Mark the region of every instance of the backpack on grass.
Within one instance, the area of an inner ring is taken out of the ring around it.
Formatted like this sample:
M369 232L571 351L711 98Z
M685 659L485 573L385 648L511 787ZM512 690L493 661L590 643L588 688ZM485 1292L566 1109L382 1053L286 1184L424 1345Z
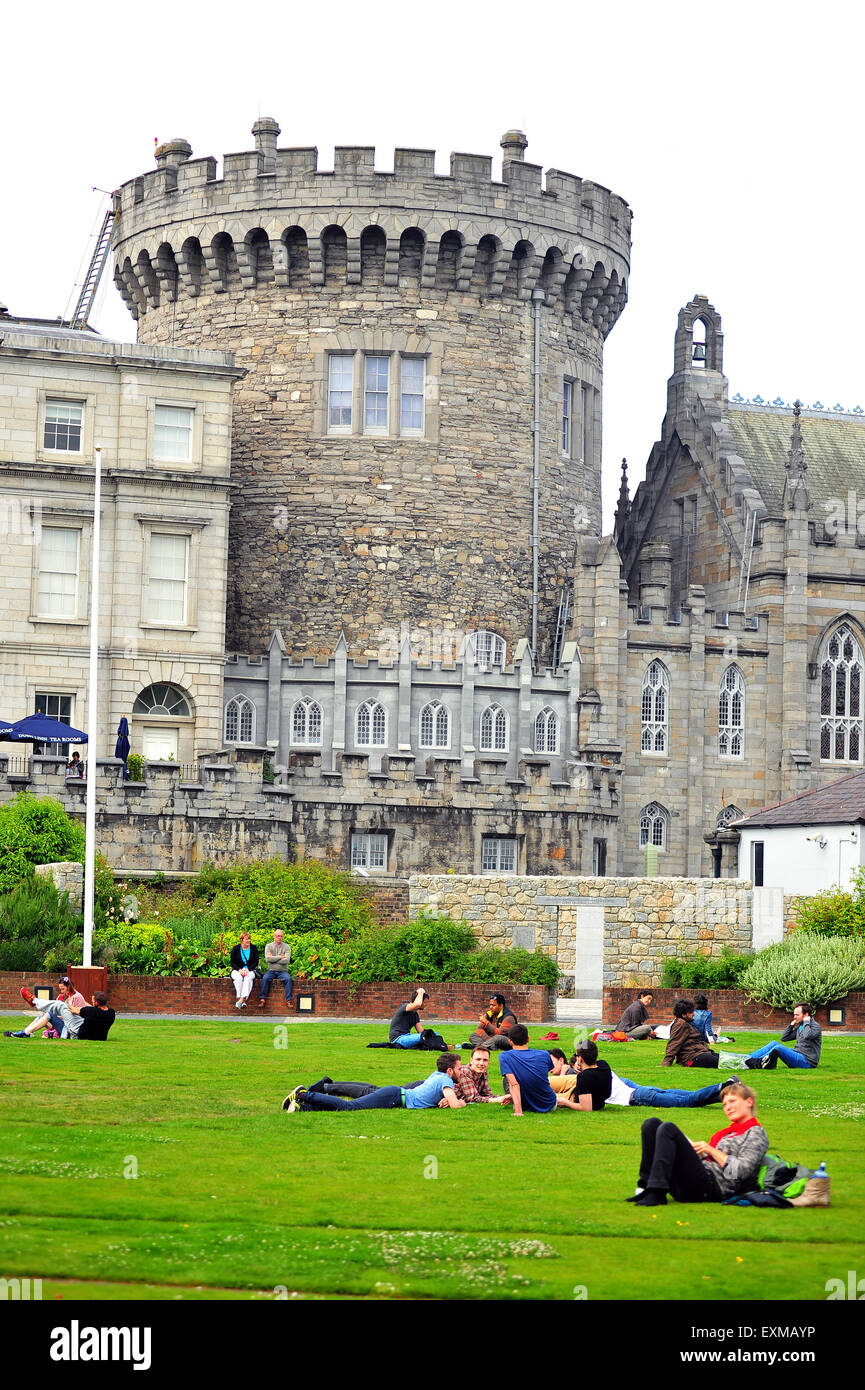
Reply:
M772 1153L767 1153L765 1161L758 1172L757 1189L726 1200L727 1204L773 1206L829 1206L830 1182L828 1177L817 1177L814 1171L805 1165L787 1161Z

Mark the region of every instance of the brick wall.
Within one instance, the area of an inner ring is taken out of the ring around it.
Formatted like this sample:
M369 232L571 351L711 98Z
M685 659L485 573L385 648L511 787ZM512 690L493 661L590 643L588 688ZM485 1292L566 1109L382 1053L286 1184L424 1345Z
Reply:
M365 881L363 894L371 902L376 918L380 923L390 925L403 925L408 922L409 908L409 887L407 879L388 879L382 878Z
M236 1014L233 986L228 978L215 979L114 974L108 976L108 991L111 1005L121 1012L163 1015L198 1015L204 1017L227 1017ZM464 1025L476 1022L493 992L504 992L518 1017L528 1023L542 1023L551 1017L550 993L546 987L443 983L429 985L432 1002L424 1016L425 1023L437 1029L444 1019ZM390 1019L396 1008L410 996L412 983L388 982L351 986L347 981L295 980L295 998L300 991L314 994L316 1018L357 1018ZM56 985L57 975L0 972L0 1008L24 1007L20 995L20 985ZM285 1015L283 993L277 982L261 1015L281 1020ZM255 986L248 1010L258 1015L258 990ZM446 1041L465 1041L463 1037Z
M791 1013L748 1000L742 991L735 990L703 991L708 997L714 1025L728 1032L738 1029L763 1029L780 1032L791 1021ZM606 1023L614 1025L619 1019L625 1007L637 997L637 990L605 987L603 994L603 1016ZM650 1015L653 1021L671 1021L673 1014L673 1006L677 998L688 997L693 998L693 991L666 989L655 989ZM850 993L843 1002L846 1012L843 1031L865 1031L865 992ZM820 1006L813 1017L827 1030L838 1031L840 1026L827 1024L827 1008Z

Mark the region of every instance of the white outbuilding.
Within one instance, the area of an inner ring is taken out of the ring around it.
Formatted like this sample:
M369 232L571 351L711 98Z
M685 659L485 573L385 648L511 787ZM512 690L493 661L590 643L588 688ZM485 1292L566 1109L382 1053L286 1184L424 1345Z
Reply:
M750 878L756 887L782 888L785 894L811 895L834 886L849 890L851 877L865 862L865 769L824 786L767 807L738 821L731 827L740 833L738 872L740 878Z

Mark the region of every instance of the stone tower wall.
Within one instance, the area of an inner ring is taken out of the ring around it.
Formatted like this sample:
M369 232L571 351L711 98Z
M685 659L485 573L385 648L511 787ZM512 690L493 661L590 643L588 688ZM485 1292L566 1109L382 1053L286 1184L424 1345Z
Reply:
M212 158L192 160L185 140L159 147L156 171L125 184L115 196L115 281L138 324L140 341L231 348L247 374L235 394L233 472L242 489L232 514L228 644L235 650L259 650L278 626L295 656L330 652L342 627L354 653L377 653L384 630L406 622L419 630L492 628L512 643L529 631L532 590L533 290L543 290L540 329L539 650L548 650L562 583L572 563L577 526L597 528L600 520L600 402L603 341L626 302L631 215L625 202L598 185L525 163L520 133L505 136L502 181L492 181L491 158L455 154L447 177L436 175L431 151L396 150L393 173L378 173L372 148L336 148L334 172L319 172L315 149L276 149L277 123L264 118L255 125L256 150L224 157L221 179ZM391 425L383 434L363 433L363 354L390 357ZM350 434L328 433L328 362L331 353L355 354L354 417ZM403 356L425 359L425 421L420 436L400 435L398 375ZM574 440L569 457L561 449L564 380L574 381ZM592 415L584 457L579 409L584 398Z

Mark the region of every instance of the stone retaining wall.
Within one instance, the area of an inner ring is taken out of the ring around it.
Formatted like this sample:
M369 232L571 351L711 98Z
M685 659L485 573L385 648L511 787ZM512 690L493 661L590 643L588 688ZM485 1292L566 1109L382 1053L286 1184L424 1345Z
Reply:
M491 876L419 875L409 878L410 916L426 908L468 921L482 944L542 950L557 959L561 972L577 976L577 992L601 998L600 955L603 959L603 986L658 982L665 956L681 951L717 957L725 944L738 951L750 948L752 940L752 885L746 880L683 878L590 878ZM597 959L597 984L587 989L586 968Z
M109 974L107 988L111 1005L121 1014L125 1012L171 1016L188 1014L206 1017L236 1016L234 988L228 978L167 977L121 974ZM424 1015L424 1024L437 1029L457 1023L461 1031L476 1022L493 992L504 992L519 1018L532 1025L547 1021L552 1013L549 990L543 986L501 986L485 984L438 983L428 985L432 1001ZM388 1020L413 991L415 982L378 982L354 986L345 981L295 979L295 999L287 1016L296 1017L296 996L302 992L314 995L314 1017L322 1019L340 1017ZM0 1009L25 1008L19 995L22 984L57 986L57 975L2 972L0 976ZM276 982L264 1011L258 1008L259 988L255 985L246 1014L282 1021L287 1013L281 988ZM458 1037L445 1037L448 1042L463 1042L468 1034Z

